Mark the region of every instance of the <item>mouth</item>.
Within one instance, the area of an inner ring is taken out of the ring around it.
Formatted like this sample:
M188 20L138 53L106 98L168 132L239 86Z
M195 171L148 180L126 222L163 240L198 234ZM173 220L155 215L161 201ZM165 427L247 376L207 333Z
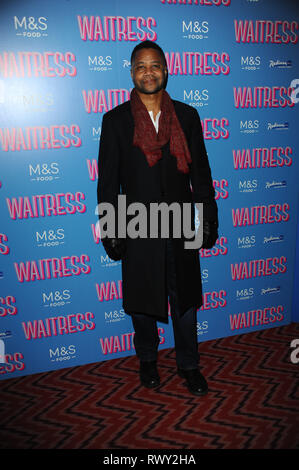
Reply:
M142 81L144 82L143 83L146 85L151 85L156 83L156 79L146 79Z

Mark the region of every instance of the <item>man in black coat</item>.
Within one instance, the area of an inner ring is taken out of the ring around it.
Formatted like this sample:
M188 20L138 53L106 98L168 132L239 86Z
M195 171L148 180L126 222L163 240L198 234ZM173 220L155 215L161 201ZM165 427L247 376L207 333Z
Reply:
M118 222L131 205L141 204L148 210L146 219L140 219L145 226L150 222L149 211L153 204L165 203L170 207L175 202L181 210L185 203L191 206L191 217L194 222L194 203L201 203L203 208L203 243L202 248L212 248L218 237L218 214L210 168L203 138L200 118L193 107L171 99L165 89L168 77L166 60L163 51L156 43L145 41L134 47L131 58L131 74L134 85L129 101L118 106L103 116L99 155L98 204L109 203L116 211L116 231L101 237L105 250L111 259L122 260L123 304L125 312L131 316L135 332L134 339L135 350L140 362L140 379L142 384L151 389L161 384L157 368L157 351L159 343L157 321L168 322L168 298L170 304L174 335L178 374L185 379L190 393L201 396L208 392L207 382L198 369L199 359L197 337L197 310L202 304L202 289L198 247L186 249L186 237L174 235L173 230L178 224L170 214L169 225L173 224L167 237L161 231L163 220L158 224L157 237L148 231L146 236L137 237L130 235L128 230L124 236ZM104 222L103 212L99 212L102 233L107 226ZM119 209L119 195L125 198L125 208ZM128 210L127 229L132 221L133 212Z

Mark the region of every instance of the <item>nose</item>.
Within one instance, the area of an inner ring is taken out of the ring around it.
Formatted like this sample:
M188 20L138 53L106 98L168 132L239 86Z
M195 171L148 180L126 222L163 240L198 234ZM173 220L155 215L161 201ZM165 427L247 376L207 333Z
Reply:
M152 70L149 68L145 70L144 73L144 77L148 78L152 76Z
M154 73L155 69L156 68L152 65L147 65L149 66L145 66L144 70L144 74L147 75Z

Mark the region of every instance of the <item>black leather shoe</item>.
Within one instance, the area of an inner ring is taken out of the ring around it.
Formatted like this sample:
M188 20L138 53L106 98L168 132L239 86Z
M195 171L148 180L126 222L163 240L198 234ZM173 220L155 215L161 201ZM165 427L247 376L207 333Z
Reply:
M199 371L198 369L186 370L182 369L178 369L178 375L181 377L186 379L186 384L190 393L195 395L198 396L203 396L207 394L208 392L208 385L204 377Z
M160 385L160 378L158 374L157 367L157 362L155 361L140 361L140 380L142 385L148 388L154 388Z

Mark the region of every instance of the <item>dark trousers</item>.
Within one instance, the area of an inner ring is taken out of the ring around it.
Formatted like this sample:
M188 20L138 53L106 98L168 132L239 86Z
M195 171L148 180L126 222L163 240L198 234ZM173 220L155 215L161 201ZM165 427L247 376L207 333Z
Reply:
M174 265L173 250L171 240L167 240L166 261L166 270L167 286L173 327L177 367L183 369L196 369L198 365L199 359L197 337L197 308L193 307L189 309L180 317L177 303L176 284L176 279ZM134 340L134 344L137 356L142 361L153 361L157 360L157 352L160 341L158 333L156 318L141 313L131 314L133 326L135 331Z

